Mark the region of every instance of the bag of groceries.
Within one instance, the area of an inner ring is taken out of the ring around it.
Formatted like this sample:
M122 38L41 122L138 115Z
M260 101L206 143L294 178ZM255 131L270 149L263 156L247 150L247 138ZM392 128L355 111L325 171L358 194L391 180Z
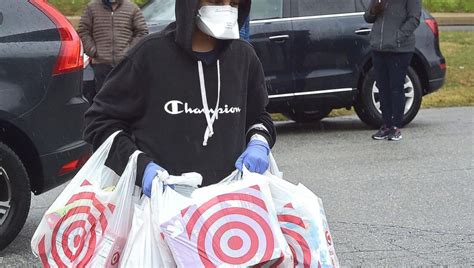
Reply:
M192 202L190 195L202 182L202 176L196 173L188 173L181 176L171 176L167 173L158 172L156 178L153 182L151 194L151 198L144 196L141 201L141 203L136 205L131 229L119 267L154 267L158 268L163 267L168 268L177 267L170 250L164 239L160 226L160 222L171 218L182 209L190 205Z
M171 218L159 225L170 248L178 267L210 267L233 266L248 267L280 258L288 246L279 226L268 183L264 181L255 181L243 180L225 184L219 184L201 188L192 192L190 204L179 211Z
M236 180L261 181L267 181L275 207L280 227L291 250L290 257L287 253L281 258L265 264L265 267L339 267L338 261L321 199L303 185L301 184L295 185L283 179L283 173L279 170L275 160L271 154L269 170L263 175L252 173L243 173L241 176L237 173L223 180L220 184L229 184Z
M140 191L135 185L137 159L140 152L136 151L130 158L123 174L119 176L104 165L115 137L120 132L116 132L108 138L86 163L45 213L31 241L31 245L34 255L39 256L44 267L116 267L119 263L123 248L126 242L130 228L134 204L138 199Z

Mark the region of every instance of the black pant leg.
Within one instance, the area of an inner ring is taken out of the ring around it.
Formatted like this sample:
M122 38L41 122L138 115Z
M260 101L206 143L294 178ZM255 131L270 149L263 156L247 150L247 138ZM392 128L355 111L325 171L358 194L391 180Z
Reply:
M388 53L384 52L380 52L374 51L372 54L372 58L374 69L375 75L376 85L379 91L378 95L380 103L380 108L382 112L382 116L385 127L392 127L393 124L392 119L392 107L390 97L390 75L388 67L387 60Z
M413 53L390 53L390 60L387 62L389 70L390 76L390 90L391 108L393 115L393 125L399 128L403 127L403 120L405 109L405 105L406 101L404 85L408 67L410 64Z
M91 66L93 66L95 79L95 86L96 92L100 92L99 91L103 85L107 77L107 76L113 68L113 66L112 65L104 64L95 64Z

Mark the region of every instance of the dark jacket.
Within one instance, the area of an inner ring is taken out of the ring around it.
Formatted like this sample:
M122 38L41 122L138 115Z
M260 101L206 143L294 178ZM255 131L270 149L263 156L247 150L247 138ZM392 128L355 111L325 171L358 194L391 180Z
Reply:
M85 139L96 148L112 133L117 130L125 130L114 143L107 165L120 174L134 150L139 149L146 154L140 156L137 174L137 185L141 185L144 168L152 160L167 170L170 174L179 175L186 172L197 172L203 175L205 185L216 183L228 175L235 169L234 165L252 135L258 133L264 136L272 147L275 141L275 131L273 123L265 108L268 103L268 99L262 65L251 45L242 40L222 41L217 59L220 64L220 72L216 60L204 64L203 69L204 80L200 80L198 69L198 58L192 50L192 34L195 27L195 18L200 0L178 0L176 4L176 22L169 25L163 32L151 34L139 42L127 55L121 63L113 70L85 116L86 122ZM207 98L210 108L214 111L217 100L218 78L219 73L221 84L219 115L213 126L214 134L208 141L207 146L203 146L203 137L208 124L203 111L203 99L200 85L201 81L205 82ZM249 12L249 6L244 6L239 11L239 22L241 26ZM257 125L265 127L251 128Z
M372 8L378 0L372 0L364 16L365 20L369 23L374 23L370 37L371 46L373 50L378 51L401 52L413 52L415 48L415 37L414 32L420 23L421 11L421 5L420 0L382 0L384 4L384 11L376 15L372 14L371 10Z
M127 0L118 0L118 7L113 11L110 5L105 4L100 0L92 0L86 7L79 23L78 33L84 46L85 53L92 58L92 62L98 64L109 64L114 65L122 60L127 50L138 42L138 40L148 34L147 26L141 11L137 5Z

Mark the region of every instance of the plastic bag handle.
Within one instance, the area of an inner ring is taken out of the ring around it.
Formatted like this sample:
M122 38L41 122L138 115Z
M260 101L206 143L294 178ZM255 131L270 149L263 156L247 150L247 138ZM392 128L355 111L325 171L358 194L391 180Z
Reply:
M267 171L266 172L270 173L270 174L275 176L281 179L283 179L283 172L281 172L277 165L276 161L271 151L269 154L269 166Z

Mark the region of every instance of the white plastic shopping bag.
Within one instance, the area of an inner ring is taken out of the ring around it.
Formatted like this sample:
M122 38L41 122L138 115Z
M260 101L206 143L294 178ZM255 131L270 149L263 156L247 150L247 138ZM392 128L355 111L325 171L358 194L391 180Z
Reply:
M191 204L191 199L173 189L178 189L190 193L202 183L202 176L196 173L183 174L182 176L171 176L159 172L152 186L151 199L147 197L143 197L140 204L135 205L135 207L132 225L119 267L154 267L158 268L163 267L168 268L177 267L172 254L164 239L160 226L160 220L165 219L169 219L182 209Z
M268 179L272 195L276 208L281 229L284 234L293 254L293 259L295 267L339 267L339 265L330 233L321 199L303 185L302 184L296 185L282 179L283 175L279 170L275 160L270 154L270 166L269 171L263 175Z
M127 241L126 245L123 251L123 255L120 261L120 267L141 267L145 268L150 267L155 267L157 268L164 267L161 258L158 242L154 235L154 230L152 224L152 207L150 198L143 196L139 204L135 204L132 226Z
M321 199L313 193L302 184L296 185L282 179L283 174L279 169L272 155L270 155L270 163L269 170L263 175L253 173L249 174L244 172L239 178L238 173L231 175L220 183L228 184L234 180L267 181L269 185L281 229L291 250L291 256L285 255L284 257L270 263L266 263L263 267L340 267L338 262Z
M34 254L40 257L41 261L45 267L117 267L127 238L131 223L133 208L133 203L137 201L135 183L137 159L140 152L136 151L130 158L124 173L120 177L104 165L114 139L119 132L115 132L103 144L93 155L46 212L31 241L31 246Z
M192 204L183 209L171 219L161 224L161 227L178 267L207 267L236 266L245 267L280 258L287 244L278 224L267 182L258 182L238 181L226 185L220 184L206 187L195 190L192 195Z
M160 240L159 247L163 262L164 267L176 267L177 265L170 249L165 239L165 235L160 224L169 220L178 213L187 207L192 204L191 193L198 188L198 186L202 184L202 176L197 173L188 173L181 176L159 177L159 181L155 180L154 194L152 192L152 202L153 211L155 214L154 220L155 236L159 236Z

